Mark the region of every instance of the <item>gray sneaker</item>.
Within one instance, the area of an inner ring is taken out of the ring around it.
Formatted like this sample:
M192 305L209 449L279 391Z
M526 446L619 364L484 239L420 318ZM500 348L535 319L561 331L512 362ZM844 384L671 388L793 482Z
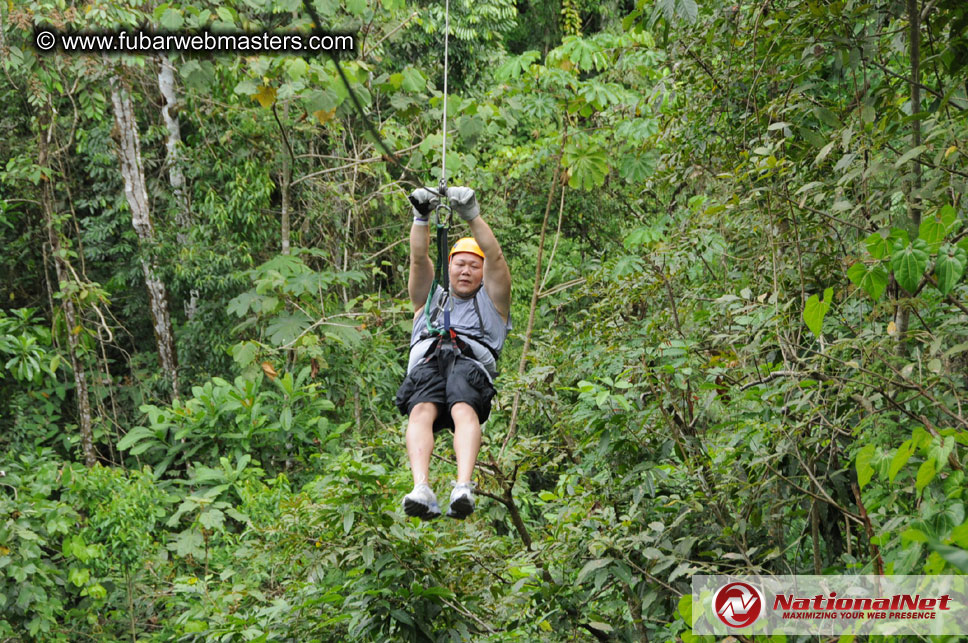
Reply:
M403 506L405 514L412 517L417 517L423 520L430 520L439 517L441 513L438 504L435 494L427 484L419 484L414 487L413 491L404 497Z
M447 516L451 518L464 519L474 511L474 498L473 493L474 485L473 481L468 483L453 483L454 487L451 494L450 500L450 504Z

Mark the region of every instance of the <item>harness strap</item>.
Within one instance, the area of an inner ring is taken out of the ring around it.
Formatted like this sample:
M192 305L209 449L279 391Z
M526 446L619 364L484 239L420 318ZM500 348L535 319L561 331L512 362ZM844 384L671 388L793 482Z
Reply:
M473 340L485 348L493 357L495 362L497 362L499 358L499 355L497 351L489 345L486 342L484 337L464 333L462 337ZM463 342L466 347L471 348L465 342Z
M418 341L433 336L442 334L440 329L436 328L437 319L443 309L444 322L443 333L454 332L450 326L450 310L447 305L452 303L450 293L445 293L431 313L426 314L428 321L428 332L419 337ZM499 358L498 352L488 344L484 332L485 332L483 318L477 298L481 285L472 297L473 306L478 322L479 334L461 333L463 337L473 340L485 347L492 356L496 363ZM433 293L428 298L425 310L429 311L432 306ZM460 350L463 354L467 354L464 350Z
M439 302L438 306L434 307L430 317L430 324L434 325L440 312L443 309L446 324L449 311L446 300L449 299L449 294L445 293L445 299ZM483 319L477 299L477 294L483 285L482 284L475 292L472 298L474 311L478 320L478 328L483 337L484 332L484 324ZM431 298L428 298L428 309L431 304ZM445 326L445 330L449 329L449 326Z
M478 327L482 336L484 333L484 324L482 315L480 311L479 305L477 299L477 295L481 287L483 287L483 283L474 294L472 301L473 301L473 305L478 321Z
M461 339L461 336L451 329L448 334L438 336L434 338L434 342L428 349L426 354L421 358L420 363L427 363L443 350L447 350L476 360L476 356L471 345ZM493 349L488 348L489 352L494 353Z
M437 222L437 258L435 268L435 276L428 294L427 301L424 308L425 312L427 336L437 335L449 328L449 315L445 314L445 329L435 328L436 317L432 318L430 310L432 301L436 292L438 285L442 288L445 294L445 299L440 304L446 306L449 295L449 274L446 258L448 247L449 207L439 205L435 214ZM440 219L440 209L446 209L448 213L445 219ZM442 185L440 189L441 194L446 194L446 187Z

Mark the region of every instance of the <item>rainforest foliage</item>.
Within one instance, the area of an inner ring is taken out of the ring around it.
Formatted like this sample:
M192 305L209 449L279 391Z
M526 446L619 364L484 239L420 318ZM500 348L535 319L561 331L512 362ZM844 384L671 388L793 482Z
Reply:
M968 463L968 138L968 5L958 0L699 2L695 0L451 0L447 167L449 183L471 185L510 262L514 285L511 332L477 471L478 509L467 521L406 519L399 506L411 483L394 394L403 376L412 315L406 289L411 189L437 183L441 166L444 2L420 0L307 0L324 24L315 26L302 0L13 0L0 10L0 640L86 641L690 640L690 576L699 573L806 573L958 574L968 572L965 468ZM356 50L339 54L84 54L35 48L35 29L309 33L319 26L356 37ZM442 438L432 465L433 486L445 499L454 471L452 450Z

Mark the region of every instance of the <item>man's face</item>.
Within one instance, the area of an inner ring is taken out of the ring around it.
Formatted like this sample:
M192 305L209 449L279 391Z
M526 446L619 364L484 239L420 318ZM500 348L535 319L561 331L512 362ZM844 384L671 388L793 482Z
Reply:
M483 281L483 259L476 254L465 252L461 252L453 255L450 262L449 273L451 288L456 295L462 297L467 297L473 294Z

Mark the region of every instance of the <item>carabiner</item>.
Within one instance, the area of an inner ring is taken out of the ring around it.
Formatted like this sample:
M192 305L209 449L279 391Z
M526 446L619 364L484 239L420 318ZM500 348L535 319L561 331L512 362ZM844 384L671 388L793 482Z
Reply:
M440 203L434 208L435 225L440 226L449 227L451 220L452 209L448 204ZM441 209L445 211L445 215L442 220L440 213Z
M438 226L442 225L449 228L452 212L447 195L447 191L446 180L442 177L439 183L437 192L438 202L434 210L435 222ZM442 224L439 210L446 210L446 216Z

